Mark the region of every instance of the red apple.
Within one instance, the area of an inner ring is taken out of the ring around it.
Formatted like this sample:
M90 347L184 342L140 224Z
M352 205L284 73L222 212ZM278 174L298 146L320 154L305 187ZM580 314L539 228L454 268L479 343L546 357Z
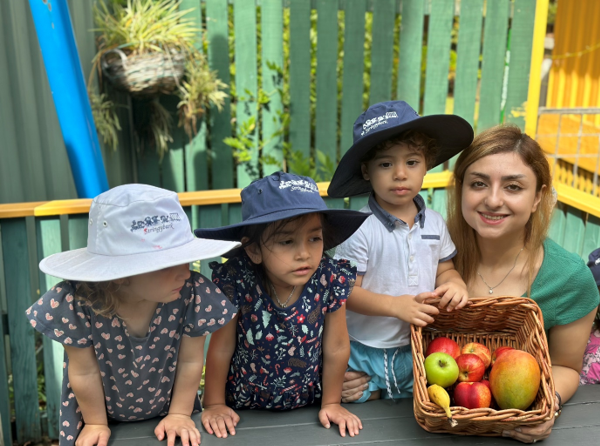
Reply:
M516 409L525 410L532 404L536 397L540 384L540 368L535 358L531 354L520 350L512 349L504 352L497 358L495 363L492 367L489 378L493 396L498 405L502 409Z
M463 346L461 350L461 354L475 354L481 358L486 369L491 363L491 357L490 350L484 345L480 343L475 342L471 342Z
M496 349L494 351L491 358L491 364L493 365L498 357L500 355L504 352L509 351L507 350L512 350L515 348L508 346L504 346Z
M480 382L487 386L490 390L491 392L491 386L489 380L485 380L485 379L481 381Z
M456 405L465 407L468 409L485 408L490 407L491 401L491 392L484 382L461 382L456 385L453 396Z
M426 357L432 353L438 352L447 353L455 359L460 355L460 348L457 343L453 340L449 338L445 337L437 337L430 342L428 346L426 351L425 356Z
M484 375L486 368L480 357L474 354L461 354L456 360L459 370L458 382L472 382L481 381Z

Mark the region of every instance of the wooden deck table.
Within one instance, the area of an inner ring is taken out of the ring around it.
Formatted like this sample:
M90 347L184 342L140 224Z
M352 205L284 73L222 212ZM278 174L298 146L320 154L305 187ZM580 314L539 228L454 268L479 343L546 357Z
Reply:
M240 411L241 420L236 428L237 434L222 440L208 434L201 428L203 446L226 445L262 446L287 445L349 445L353 444L368 445L433 445L437 446L452 445L514 445L522 444L511 439L499 437L463 436L428 433L417 424L413 415L412 398L395 402L380 400L349 406L362 419L363 429L357 437L340 437L337 425L328 430L322 427L317 419L318 407L311 407L285 412L255 411ZM600 385L579 387L577 393L565 406L561 416L557 420L551 436L542 442L542 446L574 446L590 444L597 444L600 437ZM150 420L137 423L123 423L110 427L113 431L109 446L151 446L166 445L166 441L159 442L152 433L158 421ZM194 416L195 423L200 426L200 414Z

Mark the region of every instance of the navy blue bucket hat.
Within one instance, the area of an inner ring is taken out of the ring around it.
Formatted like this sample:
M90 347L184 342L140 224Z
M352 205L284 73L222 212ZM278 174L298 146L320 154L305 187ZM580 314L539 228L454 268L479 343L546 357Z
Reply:
M600 287L600 247L592 252L589 256L589 260L587 264L591 271L598 287Z
M353 129L353 145L342 158L338 166L328 189L328 196L342 198L368 193L372 190L370 182L363 178L361 170L361 161L369 151L378 144L397 135L409 130L419 131L436 140L439 147L434 166L438 165L453 157L471 144L474 134L472 126L464 119L455 115L432 115L420 117L416 111L404 101L388 101L372 105L356 119Z
M340 244L353 234L370 214L358 211L338 209L329 209L320 195L317 185L312 178L283 172L277 172L255 181L241 191L242 205L242 222L227 226L209 229L198 229L194 231L196 236L201 238L231 241L240 241L245 227L252 225L265 224L306 214L315 213L321 213L325 215L329 223L335 230L333 234L328 234L330 239L323 249L328 250Z

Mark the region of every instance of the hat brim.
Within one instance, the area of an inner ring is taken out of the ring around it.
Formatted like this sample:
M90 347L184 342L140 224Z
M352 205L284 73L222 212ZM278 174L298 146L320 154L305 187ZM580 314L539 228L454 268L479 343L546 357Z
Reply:
M166 268L199 260L217 257L239 246L239 243L229 241L200 239L197 238L183 245L165 250L121 256L110 256L91 253L85 248L58 253L41 260L39 266L44 273L66 280L93 282L109 281L160 270Z
M474 134L472 126L464 119L455 115L431 115L420 117L401 125L374 132L362 138L349 149L341 159L329 186L327 192L330 197L341 198L354 196L369 193L372 189L370 182L363 178L361 170L361 161L370 149L382 142L392 137L408 130L413 130L421 132L436 140L439 147L435 162L434 167L443 163L459 153L471 144Z
M252 219L248 219L243 222L223 227L207 229L196 229L194 232L197 237L233 241L237 241L241 240L244 228L251 225L266 224L281 220L295 217L312 213L323 213L326 217L329 223L336 229L334 233L330 234L324 246L324 250L329 250L339 245L353 234L371 214L352 210L334 209L312 209L297 209L278 211Z

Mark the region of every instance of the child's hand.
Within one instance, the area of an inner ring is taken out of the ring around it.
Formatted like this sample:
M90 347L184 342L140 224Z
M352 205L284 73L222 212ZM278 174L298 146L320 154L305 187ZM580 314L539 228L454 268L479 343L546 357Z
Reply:
M169 414L162 419L155 429L154 432L158 440L162 442L166 433L167 439L167 446L174 446L177 435L181 438L181 442L183 446L196 446L200 444L200 433L191 417L187 415L177 414Z
M347 429L351 437L359 434L359 430L362 429L362 424L359 418L344 408L339 404L329 404L322 407L319 413L319 420L325 428L330 428L330 423L332 422L338 425L341 437L345 437Z
M235 435L235 427L240 419L239 415L229 407L226 405L222 404L220 405L209 406L204 408L201 416L202 424L209 434L214 434L219 438L226 438L228 430L231 435Z
M425 302L429 299L435 299L439 296L434 292L424 292L415 296L407 295L401 296L396 300L397 304L397 317L402 320L421 327L427 326L430 323L434 322L434 318L430 315L435 315L439 314L438 308Z
M447 311L450 312L455 309L462 309L467 303L469 298L466 286L462 283L452 282L446 282L439 286L434 292L442 298L439 304L440 309L446 308Z
M107 425L99 425L85 424L83 428L77 438L75 442L75 446L107 446L108 441L111 435L111 432Z

